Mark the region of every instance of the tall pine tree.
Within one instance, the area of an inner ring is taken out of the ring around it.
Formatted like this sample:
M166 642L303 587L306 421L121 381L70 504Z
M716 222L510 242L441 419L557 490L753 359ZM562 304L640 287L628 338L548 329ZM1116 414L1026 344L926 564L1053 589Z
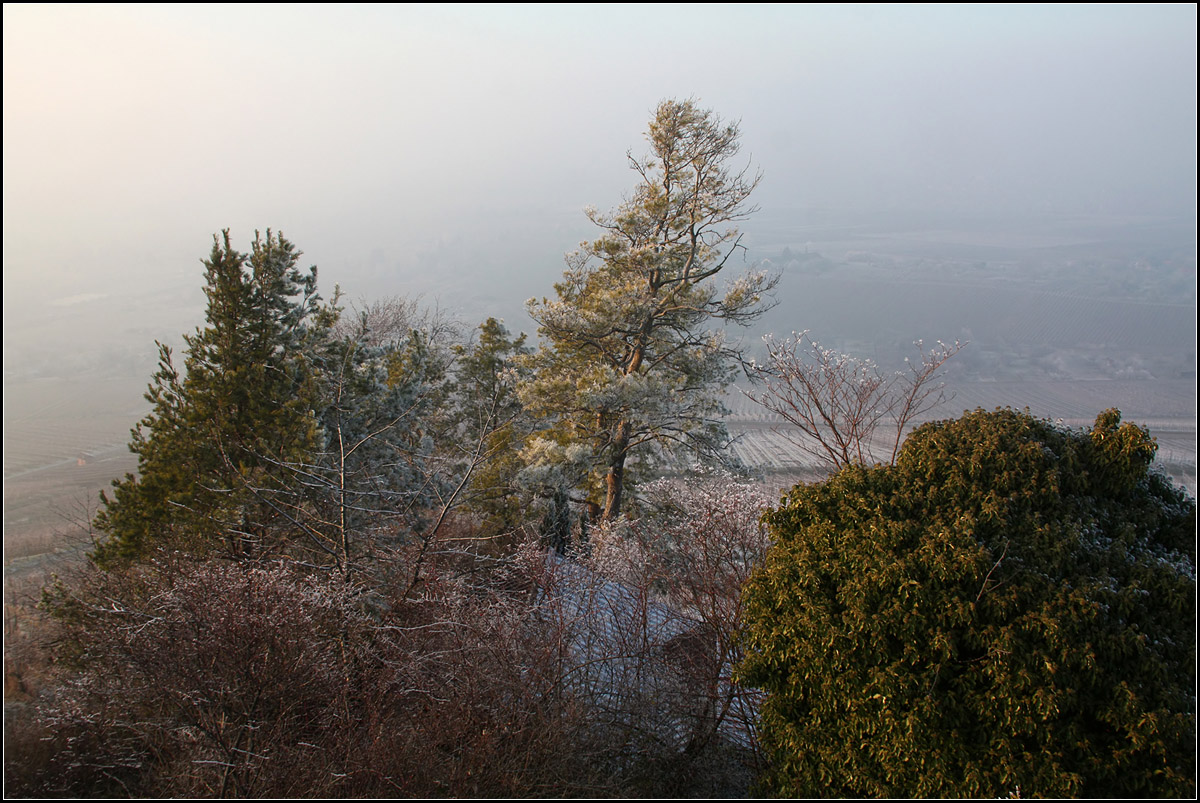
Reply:
M288 476L287 465L302 461L318 447L320 436L316 413L321 404L316 355L337 314L333 308L322 304L316 290L316 268L298 269L299 251L280 234L257 235L249 255L234 250L226 229L205 261L206 327L184 337L186 353L182 375L168 346L159 343L160 362L146 395L154 410L133 429L130 450L138 455L138 473L113 482L112 494L101 493L102 508L94 522L107 537L93 553L98 564L111 567L144 556L156 543L178 543L199 551L222 550L237 558L270 555L286 540L290 517L271 500Z
M636 456L643 467L676 454L719 459L728 439L722 420L726 411L719 398L733 376L740 350L726 340L719 325L748 323L763 312L775 279L761 272L748 272L720 286L717 277L742 247L735 224L754 211L747 199L758 183L758 175L730 164L739 151L739 129L691 100L661 102L647 131L652 153L644 159L628 158L640 180L630 198L611 214L587 213L603 234L567 258L569 268L555 288L558 299L528 302L529 315L538 323L542 346L530 363L535 376L519 388L525 407L551 424L526 450L532 469L562 466L564 478L580 487L588 508L608 522L621 513L627 471Z

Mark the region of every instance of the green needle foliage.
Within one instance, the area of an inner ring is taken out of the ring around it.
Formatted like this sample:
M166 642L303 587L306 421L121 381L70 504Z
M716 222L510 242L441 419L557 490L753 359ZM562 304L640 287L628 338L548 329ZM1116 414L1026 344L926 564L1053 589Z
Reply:
M1157 446L1145 431L1106 410L1090 432L1067 431L1018 411L1000 410L922 426L906 441L895 466L846 467L821 484L797 486L767 518L774 542L768 561L745 588L747 657L741 679L770 693L762 713L763 739L773 761L763 791L788 796L979 797L1011 796L1195 796L1195 501L1149 468Z
M523 466L519 456L519 448L534 424L525 413L515 388L523 376L519 361L531 352L523 333L514 338L501 321L489 317L479 328L475 343L454 347L457 357L453 415L456 419L456 438L461 444L483 446L480 464L472 473L468 509L481 517L485 531L491 534L515 532L523 522L527 501L517 491L516 478Z
M720 325L749 323L766 311L777 278L755 270L719 284L720 275L742 248L736 224L754 211L748 200L760 177L733 163L739 151L739 129L691 100L660 102L648 131L651 155L628 160L640 179L632 195L612 215L589 210L589 217L603 232L568 258L568 269L555 288L557 299L530 300L526 309L539 326L542 346L528 362L534 376L519 387L520 399L532 415L542 417L548 424L526 451L526 458L547 485L552 469L559 469L559 481L577 487L589 509L609 523L622 512L629 471L682 457L719 462L728 442L721 396L739 366L740 346L727 340Z
M268 500L284 485L285 466L314 452L321 437L314 409L320 409L318 373L314 358L337 314L316 295L316 267L303 272L296 266L301 253L281 235L256 236L250 254L238 253L232 246L226 229L204 262L207 326L186 337L184 370L180 373L169 348L159 343L160 365L145 396L154 409L133 431L129 449L138 455L138 473L113 482L112 494L102 494L103 507L94 523L108 538L93 553L98 565L111 567L142 558L155 544L178 543L202 551L218 546L233 556L262 555L274 550L283 518Z

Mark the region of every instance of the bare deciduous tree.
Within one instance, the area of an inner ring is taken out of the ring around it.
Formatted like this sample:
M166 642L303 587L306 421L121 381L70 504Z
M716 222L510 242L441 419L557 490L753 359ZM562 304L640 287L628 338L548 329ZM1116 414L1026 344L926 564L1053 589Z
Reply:
M876 449L882 449L889 463L894 462L907 426L918 417L946 401L945 385L937 379L938 370L967 344L956 341L951 345L940 342L928 351L920 340L916 342L919 360L905 359L907 369L887 375L873 361L857 358L823 347L805 331L781 340L765 337L769 360L765 366L753 365L753 370L764 385L762 390L745 391L746 395L800 431L800 436L786 429L777 430L785 439L836 470L851 464L868 465L878 462ZM877 428L886 421L894 432L879 446L873 441Z

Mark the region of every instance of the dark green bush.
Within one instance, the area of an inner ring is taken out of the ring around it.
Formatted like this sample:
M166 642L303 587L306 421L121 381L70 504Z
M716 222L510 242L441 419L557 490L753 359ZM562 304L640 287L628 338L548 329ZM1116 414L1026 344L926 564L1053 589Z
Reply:
M1146 432L1106 410L1090 432L1067 431L1019 412L1002 410L926 425L909 437L895 467L846 468L819 485L797 486L767 518L775 542L766 565L748 584L745 681L769 691L762 722L764 745L774 760L763 791L793 796L1191 796L1195 794L1195 501L1149 469L1156 445Z

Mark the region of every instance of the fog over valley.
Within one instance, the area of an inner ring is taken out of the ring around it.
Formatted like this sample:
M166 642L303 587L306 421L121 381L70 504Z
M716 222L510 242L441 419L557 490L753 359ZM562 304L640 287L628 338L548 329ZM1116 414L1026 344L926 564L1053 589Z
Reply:
M1112 406L1159 438L1159 462L1196 493L1196 6L1007 7L849 6L562 7L399 6L354 8L33 6L4 7L4 441L6 565L53 548L70 519L86 520L100 488L137 465L126 447L130 429L150 408L142 396L157 361L156 340L174 346L204 321L203 267L214 233L229 228L234 246L245 251L257 230L283 232L317 267L323 297L340 287L348 311L385 297L405 296L473 328L490 316L537 341L525 301L553 296L568 252L599 234L582 209L613 210L637 183L624 154L643 155L647 115L662 98L688 98L741 125L741 162L763 174L730 273L762 268L780 276L774 309L745 330L729 331L761 358L761 335L807 331L824 345L898 370L917 340L969 344L945 368L951 398L934 416L1006 404L1081 427ZM734 390L727 401L745 459L769 477L803 473L804 462L769 439L771 420Z

